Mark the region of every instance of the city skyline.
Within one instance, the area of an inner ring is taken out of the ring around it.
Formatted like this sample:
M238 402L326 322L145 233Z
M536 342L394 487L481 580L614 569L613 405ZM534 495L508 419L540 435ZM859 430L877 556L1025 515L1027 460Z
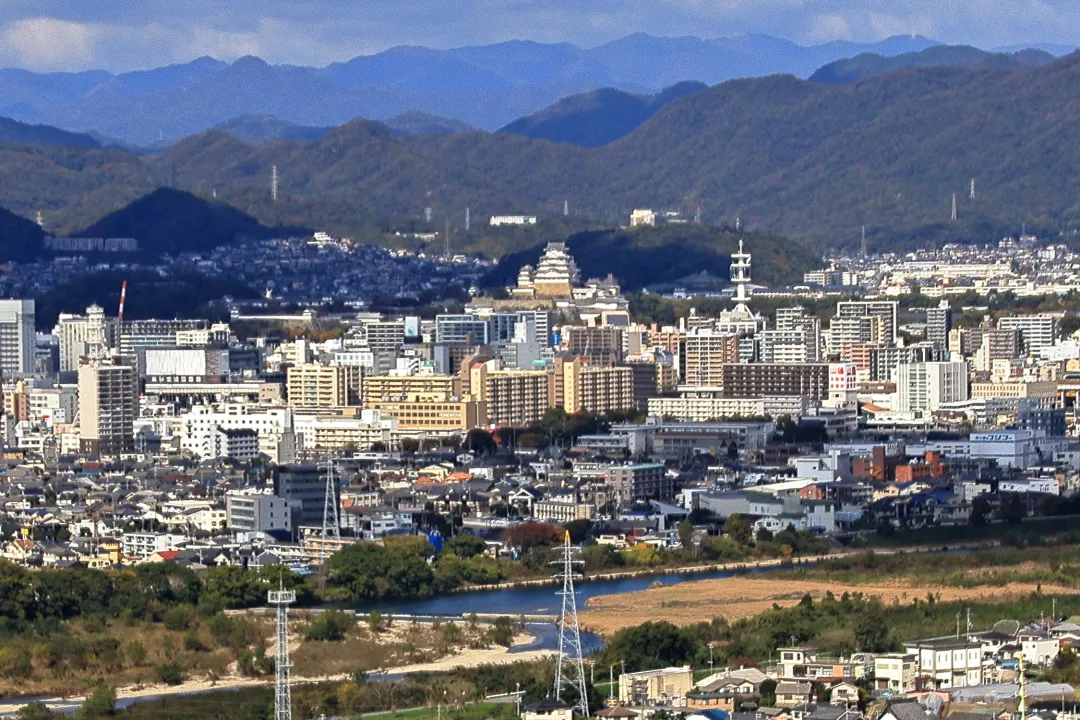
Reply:
M821 0L813 3L784 0L730 0L718 4L675 0L660 5L639 0L625 3L596 0L588 3L519 1L485 2L474 0L440 8L416 1L356 5L335 0L317 0L299 7L284 3L220 3L203 1L184 4L135 0L104 4L84 4L52 0L29 8L0 3L0 66L45 71L100 69L118 72L183 62L205 55L227 60L253 54L273 63L322 65L403 45L417 45L439 49L521 40L593 47L640 31L661 36L724 37L766 33L805 45L841 40L869 43L899 34L919 34L947 44L970 44L985 48L1043 43L1074 45L1080 41L1080 7L1065 0L1030 0L1016 4L990 0L966 3L919 0L856 2L849 0Z

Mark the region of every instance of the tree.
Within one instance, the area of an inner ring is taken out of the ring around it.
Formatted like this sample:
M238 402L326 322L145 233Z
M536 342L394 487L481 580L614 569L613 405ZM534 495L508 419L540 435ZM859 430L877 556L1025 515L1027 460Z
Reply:
M627 671L631 672L685 664L690 662L704 645L700 635L695 635L692 629L682 629L666 621L654 622L650 621L635 627L623 629L613 635L608 646L601 653L600 667L625 661Z
M1027 509L1026 504L1022 496L1017 493L1011 493L1001 506L1000 515L1003 521L1010 524L1019 524L1027 514Z
M426 559L434 552L426 538L401 536L397 537L387 537L383 545L367 542L351 544L334 553L329 560L331 583L346 590L352 600L375 600L397 598L427 597L432 594L433 572Z
M989 500L983 496L978 496L973 499L972 503L970 521L973 526L984 526L988 524L991 510Z
M485 455L493 453L497 451L497 446L492 435L483 429L475 428L468 432L463 441L462 445L463 449L477 455Z
M751 536L751 526L739 513L733 513L727 519L724 526L725 533L743 545L749 544Z
M737 461L739 457L739 449L737 444L733 439L729 444L727 448L727 454L729 461L733 462L733 463Z
M890 635L890 630L880 604L872 603L866 606L856 620L854 630L855 639L859 650L864 652L875 653L886 652L892 649L892 641Z
M456 536L444 544L443 549L443 553L449 553L463 559L468 559L483 553L486 548L485 542L480 538L474 535L467 533L463 533Z
M347 634L356 624L355 614L337 610L326 610L314 618L306 627L304 632L307 640L330 642L339 642L344 640Z
M693 544L694 527L692 522L688 519L684 519L678 526L678 535L679 541L683 548L690 548Z
M62 717L60 713L55 713L51 710L41 701L34 701L20 708L16 715L17 720L52 720Z
M506 530L504 537L505 541L519 548L524 552L529 552L536 548L555 546L564 542L566 532L557 527L544 523L530 522L514 526Z

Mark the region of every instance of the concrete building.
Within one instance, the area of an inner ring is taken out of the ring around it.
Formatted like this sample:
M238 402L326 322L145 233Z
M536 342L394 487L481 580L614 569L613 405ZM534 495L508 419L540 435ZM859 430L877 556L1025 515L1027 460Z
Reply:
M680 359L681 380L684 385L719 386L723 384L723 375L725 366L738 363L740 348L739 337L733 333L723 333L707 328L687 332L682 348L682 355Z
M61 313L52 333L58 338L60 361L59 371L64 372L77 372L80 358L90 356L90 344L95 338L102 337L107 345L115 347L117 338L117 323L115 319L105 317L103 308L91 304L84 315Z
M605 480L621 504L628 505L637 500L662 499L671 497L674 493L674 480L667 475L664 465L660 463L645 463L612 467L607 470Z
M884 321L882 343L891 344L895 342L898 332L898 301L863 301L850 300L837 302L836 318L881 317Z
M487 345L490 341L489 336L490 325L488 321L471 314L440 314L435 317L435 343L447 344Z
M634 378L632 369L626 366L612 367L598 367L586 365L580 357L563 362L562 367L562 378L563 406L567 413L587 412L601 414L613 411L629 410L634 408Z
M231 530L241 532L255 532L286 531L292 534L295 530L293 519L295 511L300 506L297 502L273 495L261 494L249 494L241 492L229 492L226 496L226 507L227 527Z
M274 496L298 505L293 516L296 527L321 527L323 523L327 481L325 468L317 465L283 465L274 468L273 481ZM334 502L340 507L340 485L336 485Z
M952 314L947 300L942 300L938 306L926 309L926 340L935 346L943 355L942 359L948 359L944 356L948 353L948 345L949 335L952 329Z
M0 368L6 377L10 377L15 374L28 374L34 372L35 340L35 304L33 299L1 299L0 304Z
M668 704L679 706L685 703L686 696L693 688L693 676L690 666L682 666L619 674L619 701L624 704L640 707L658 704Z
M139 349L155 347L176 347L178 343L178 335L191 331L210 331L210 321L203 319L171 319L167 320L150 319L146 320L126 320L121 323L119 329L119 348L122 355L137 356Z
M93 455L112 455L134 451L134 423L139 413L139 382L132 358L115 357L109 360L99 362L83 361L78 370L80 438L80 452Z
M624 359L622 330L614 327L592 327L568 326L563 328L562 344L569 353L583 358L589 366L611 366L621 364Z
M829 395L829 365L821 363L810 363L798 365L769 363L748 363L724 365L722 384L724 397L737 398L750 398L770 396L785 396L798 395L807 398L808 403L816 404Z
M362 373L361 368L341 366L327 366L315 364L305 364L288 368L286 384L288 403L292 407L300 409L327 409L360 405L360 392Z
M1037 356L1042 349L1053 345L1057 338L1058 316L1048 314L1038 314L1036 315L1014 315L1001 317L998 322L998 328L1008 330L1018 330L1021 335L1024 353Z
M383 416L379 410L364 410L358 415L297 414L294 419L294 428L298 450L334 450L357 449L366 450L377 443L389 447L397 436L397 421L393 418Z
M968 399L968 387L967 364L961 361L901 364L897 366L896 375L897 391L894 412L919 413L932 412L940 409L943 403L958 402Z
M906 653L915 654L918 659L918 674L931 680L932 688L938 689L975 686L982 683L982 646L979 641L960 638L942 638L904 643Z
M375 403L398 401L411 397L424 397L433 400L448 400L461 395L461 378L456 375L382 375L364 377L362 383L362 402L365 407L374 407Z
M225 404L217 406L196 406L178 418L181 448L189 451L201 458L217 457L215 442L219 430L251 430L258 436L258 451L277 463L289 463L295 458L296 446L293 412L291 408L264 408L243 404Z
M225 429L219 427L214 435L215 445L210 456L216 458L228 458L240 462L249 462L259 454L259 438L258 433L251 429Z
M524 425L539 420L552 404L549 372L542 371L499 370L494 360L474 365L469 369L471 394L486 405L488 423L495 425Z

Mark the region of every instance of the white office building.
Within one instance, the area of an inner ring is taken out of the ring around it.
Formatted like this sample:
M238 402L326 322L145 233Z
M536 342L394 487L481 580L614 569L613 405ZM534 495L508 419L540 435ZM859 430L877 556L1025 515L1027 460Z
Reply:
M924 413L936 411L945 403L964 401L968 399L968 384L967 365L963 362L925 362L923 363L903 363L897 366L896 375L897 390L894 412L913 413Z
M33 299L2 299L0 303L0 368L6 376L21 373L34 373L35 337L35 305Z

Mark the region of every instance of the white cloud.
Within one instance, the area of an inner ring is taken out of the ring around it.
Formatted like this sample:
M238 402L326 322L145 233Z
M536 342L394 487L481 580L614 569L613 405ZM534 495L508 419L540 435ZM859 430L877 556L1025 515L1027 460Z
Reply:
M98 27L89 23L81 23L50 17L33 17L18 20L0 32L0 41L3 45L5 55L24 67L36 70L58 70L83 69L95 59L95 42L99 35Z
M838 13L828 13L814 16L810 24L810 29L804 38L805 42L816 43L822 43L837 40L849 40L852 36L852 30L846 18Z

